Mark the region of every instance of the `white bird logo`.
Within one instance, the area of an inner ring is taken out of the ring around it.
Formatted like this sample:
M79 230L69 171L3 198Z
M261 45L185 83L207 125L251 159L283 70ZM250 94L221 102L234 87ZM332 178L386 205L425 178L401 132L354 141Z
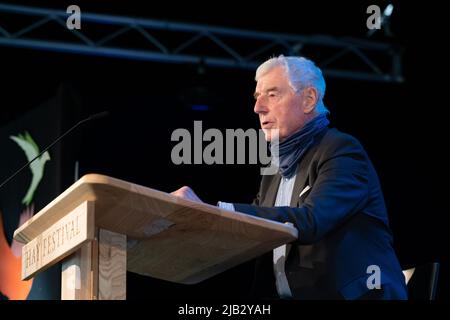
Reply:
M22 201L22 204L29 205L33 199L34 192L35 192L37 187L43 176L45 162L50 161L50 156L47 151L29 165L32 175L32 181L28 190L25 196ZM40 153L39 148L28 132L23 133L25 134L20 134L17 136L10 136L10 138L18 144L20 148L24 151L28 161L30 161L36 157Z

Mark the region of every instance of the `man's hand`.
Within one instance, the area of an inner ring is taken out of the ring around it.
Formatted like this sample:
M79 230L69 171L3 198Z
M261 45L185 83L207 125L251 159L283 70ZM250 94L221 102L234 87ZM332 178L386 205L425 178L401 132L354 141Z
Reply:
M171 192L171 194L176 196L182 198L197 202L202 203L204 202L194 193L194 192L190 187L184 186L179 189L173 192Z

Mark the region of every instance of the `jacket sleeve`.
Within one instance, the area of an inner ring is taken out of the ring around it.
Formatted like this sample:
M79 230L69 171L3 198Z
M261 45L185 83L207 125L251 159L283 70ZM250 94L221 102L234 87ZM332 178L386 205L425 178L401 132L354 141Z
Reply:
M319 158L317 166L317 177L310 191L300 207L260 207L256 205L240 204L234 204L236 211L280 222L292 222L299 232L299 243L304 244L311 244L320 240L328 233L339 226L347 219L362 209L367 202L368 198L369 161L365 152L360 144L355 139L351 138L332 146Z

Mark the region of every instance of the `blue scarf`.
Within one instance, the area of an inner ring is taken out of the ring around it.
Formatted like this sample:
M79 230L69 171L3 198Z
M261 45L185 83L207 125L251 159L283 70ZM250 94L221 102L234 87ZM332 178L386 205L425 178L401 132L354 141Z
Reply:
M326 116L326 114L321 114L310 121L302 128L291 135L281 142L276 142L270 145L272 156L276 161L278 150L279 152L278 158L279 162L279 170L282 176L288 178L292 176L295 172L296 167L299 161L305 153L308 148L313 144L315 136L322 132L327 128L329 121Z

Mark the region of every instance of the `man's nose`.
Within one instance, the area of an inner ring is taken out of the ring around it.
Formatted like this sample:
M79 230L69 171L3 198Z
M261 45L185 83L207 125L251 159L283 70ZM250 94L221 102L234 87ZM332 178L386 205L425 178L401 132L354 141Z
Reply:
M262 113L267 112L267 108L263 102L262 103L262 99L258 98L255 103L254 107L254 111L257 115L258 114Z

